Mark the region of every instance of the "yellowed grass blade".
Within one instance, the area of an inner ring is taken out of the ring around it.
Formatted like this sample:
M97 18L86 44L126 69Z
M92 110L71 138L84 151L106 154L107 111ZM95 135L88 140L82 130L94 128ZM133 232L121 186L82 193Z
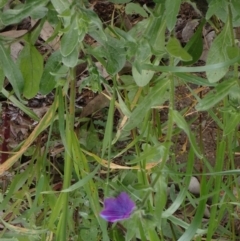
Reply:
M55 115L56 109L58 105L58 100L57 102L56 99L51 107L44 116L36 127L26 140L18 152L17 152L7 160L7 161L0 165L0 175L1 175L6 171L15 163L34 141L40 133L46 129L51 123L52 122Z
M98 163L107 168L108 168L108 161L103 159L92 153L82 149L83 152L88 155L94 158ZM110 169L120 169L131 170L133 169L138 170L142 168L138 165L134 166L124 166L116 164L111 162L110 165ZM149 170L153 168L159 164L161 163L161 159L157 162L148 163L147 162L145 170Z

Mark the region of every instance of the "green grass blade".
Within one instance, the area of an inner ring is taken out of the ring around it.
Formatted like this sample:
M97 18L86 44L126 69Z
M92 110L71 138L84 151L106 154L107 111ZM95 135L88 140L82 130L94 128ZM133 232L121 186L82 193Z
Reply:
M195 235L199 227L202 223L202 218L204 214L206 203L207 199L204 199L199 202L199 207L198 205L197 211L191 223L188 228L180 238L178 241L190 241ZM201 187L201 195L202 195L206 194L208 190L207 189L206 177L204 177L202 178Z
M36 121L39 121L39 117L31 110L20 102L15 96L10 94L6 89L2 88L2 90L1 91L4 96L9 99L12 103L26 114L31 118Z
M196 155L200 158L202 158L202 154L199 149L198 145L197 145L195 137L192 133L192 132L189 127L186 121L185 120L178 111L173 110L173 117L174 121L178 126L180 128L186 133L188 137L194 151Z
M98 192L96 185L92 179L88 181L84 187L88 197L92 211L93 212L95 217L99 224L103 235L103 239L101 240L108 241L109 239L107 231L107 227L106 222L102 219L101 219L99 215L100 209L99 199ZM89 165L86 157L83 153L80 147L79 142L75 134L76 133L72 133L73 143L72 148L73 158L77 165L79 165L79 169L81 172L81 177L83 178L89 175L90 171Z

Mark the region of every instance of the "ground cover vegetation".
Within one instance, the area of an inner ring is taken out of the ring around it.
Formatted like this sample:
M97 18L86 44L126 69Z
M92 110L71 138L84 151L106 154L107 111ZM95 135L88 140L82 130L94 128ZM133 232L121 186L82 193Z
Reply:
M184 241L197 240L240 240L239 183L239 153L240 87L239 74L240 52L239 46L240 4L239 0L218 0L198 1L168 0L141 1L121 0L98 1L70 0L30 0L20 1L0 0L0 103L1 107L0 154L0 241L61 240L105 240L139 240L144 241L175 240Z

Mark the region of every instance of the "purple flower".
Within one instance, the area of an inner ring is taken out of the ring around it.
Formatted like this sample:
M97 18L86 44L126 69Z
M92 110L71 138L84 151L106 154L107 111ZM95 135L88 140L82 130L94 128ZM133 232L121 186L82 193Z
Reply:
M104 209L100 212L100 216L104 219L110 222L115 222L129 218L135 207L135 203L131 200L127 193L123 192L121 194L115 198L108 198L104 200Z

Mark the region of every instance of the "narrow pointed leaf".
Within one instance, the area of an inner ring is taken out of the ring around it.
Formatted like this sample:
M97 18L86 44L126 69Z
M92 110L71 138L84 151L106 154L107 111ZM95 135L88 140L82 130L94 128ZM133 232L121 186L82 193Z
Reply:
M123 129L126 131L130 131L142 122L144 118L144 116L149 110L149 109L155 105L158 105L162 103L167 100L168 96L169 81L165 79L163 79L158 82L149 92L149 93L143 101L135 108L126 124Z
M235 85L237 85L237 84L236 80L225 80L225 81L221 83L214 89L209 92L195 107L197 111L203 111L208 110L214 106L218 103L226 96L229 94L231 88Z
M167 0L165 5L166 9L166 22L168 30L171 31L174 29L177 20L177 16L180 9L181 1L182 0L175 0L174 2L171 0Z
M78 54L79 56L78 46L76 46L76 47L68 56L64 57L62 57L62 63L66 66L72 68L73 68L77 65L78 61Z
M62 66L61 61L61 55L59 51L56 51L50 56L45 65L42 77L40 83L40 92L44 95L50 93L56 84L55 77L52 73L56 73L60 68Z
M69 9L70 5L70 2L66 1L58 0L51 0L52 5L53 5L57 12L61 14L62 13L66 10Z
M181 115L178 111L174 110L173 109L172 113L174 121L180 129L182 129L187 135L194 151L196 155L200 158L202 158L202 155L196 142L195 136L192 133L186 121Z
M133 14L138 14L142 16L143 17L147 17L148 15L144 9L144 8L139 5L139 4L134 3L130 3L126 5L125 10L126 14L132 15Z
M156 71L146 70L142 70L140 74L138 70L137 70L135 66L133 66L132 69L132 74L135 81L138 86L142 87L148 84L153 77L155 72ZM148 60L144 63L148 64L151 63L150 60ZM159 63L158 61L157 63Z
M65 57L69 56L74 50L75 49L78 42L78 32L77 23L77 19L73 19L69 29L66 33L65 32L61 40L61 48L60 50L62 55Z
M166 48L168 52L168 53L174 57L178 58L183 61L191 61L192 59L191 55L182 47L178 39L171 37L167 44Z
M29 44L26 44L24 48L21 52L19 58L19 64L24 80L25 80L24 85L23 93L25 97L29 99L32 98L38 93L40 81L42 75L43 69L43 58L42 56L35 47Z
M208 54L206 64L209 65L218 63L228 61L229 59L227 51L228 48L231 44L231 27L229 21L227 21L222 31L215 39L212 44ZM225 76L225 75L228 71L228 66L215 70L207 70L206 73L208 79L210 83L214 83L218 81Z
M3 12L1 16L0 17L1 20L4 25L8 25L17 23L21 22L24 18L26 18L32 14L36 9L37 8L44 6L48 3L49 0L40 0L42 1L37 0L30 1L27 2L27 3L19 5L19 8L13 9L9 9Z
M21 94L23 90L24 82L24 80L22 74L19 69L13 61L10 55L10 54L0 42L0 54L1 58L0 59L0 63L4 72L5 76L7 77L13 88L18 98L21 98Z

